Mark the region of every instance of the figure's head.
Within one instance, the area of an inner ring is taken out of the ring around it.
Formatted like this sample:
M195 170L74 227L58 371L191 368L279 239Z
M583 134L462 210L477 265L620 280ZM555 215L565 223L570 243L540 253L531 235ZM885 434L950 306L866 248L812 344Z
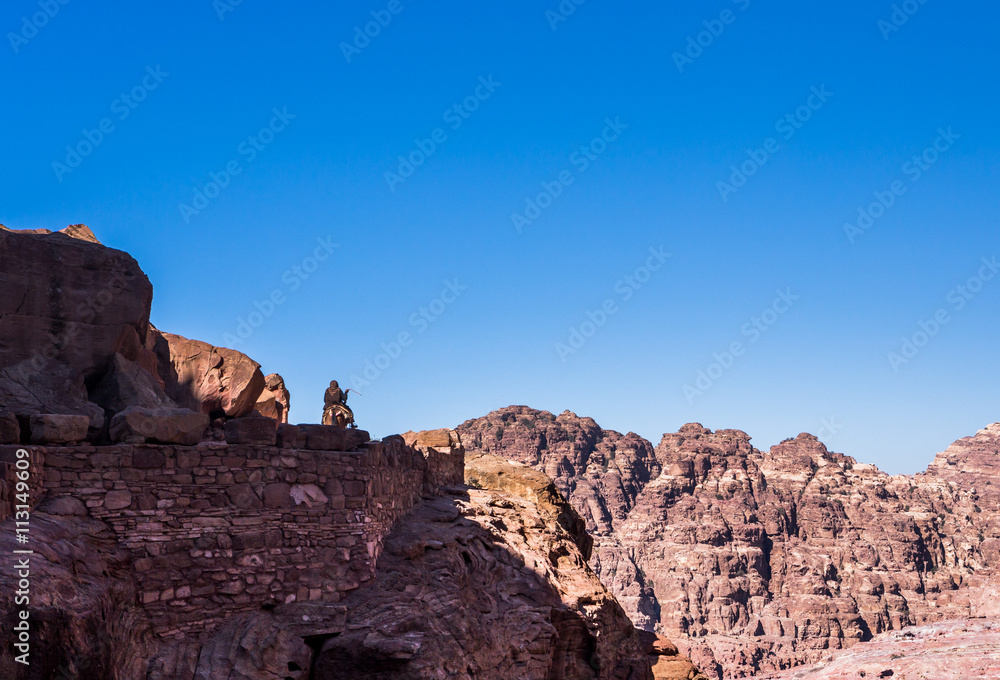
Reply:
M333 379L330 383L330 388L333 389L339 389L339 385L337 381Z

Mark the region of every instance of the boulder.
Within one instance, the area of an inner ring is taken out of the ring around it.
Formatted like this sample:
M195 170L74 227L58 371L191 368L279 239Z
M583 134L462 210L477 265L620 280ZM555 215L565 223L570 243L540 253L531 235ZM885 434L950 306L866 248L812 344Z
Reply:
M135 362L130 361L120 354L116 352L111 361L111 365L101 380L90 392L91 400L113 413L118 413L131 406L137 406L149 408L176 408L176 404L167 396L158 380Z
M290 395L281 376L276 373L265 376L265 387L258 398L254 408L260 415L272 418L281 423L287 423L290 404Z
M110 433L112 440L116 442L133 443L153 442L166 444L195 445L201 441L209 424L209 416L182 408L149 408L132 406L115 415L111 420Z
M62 444L86 440L91 419L83 415L45 414L29 415L29 425L30 439L33 444Z
M88 513L87 508L81 500L73 496L61 496L53 498L49 498L38 506L38 511L51 515L87 517Z
M453 446L462 446L461 438L456 430L445 428L417 432L411 431L407 432L402 435L407 445L425 447L436 447L449 448Z
M269 417L258 417L248 416L227 421L225 425L225 439L228 444L242 444L274 446L276 442L277 428L277 421Z
M0 411L0 445L7 444L16 444L20 442L20 427L16 416L12 413L8 411Z
M86 226L74 225L61 232L54 233L44 230L23 233L0 228L0 318L0 368L10 367L33 358L52 358L82 373L88 381L97 379L105 372L115 351L121 350L129 360L137 360L148 331L152 286L134 259L126 253L101 245Z
M82 373L63 363L39 356L0 370L0 406L18 416L26 416L44 414L84 415L88 417L91 432L99 431L104 426L105 414L101 407L89 401Z
M265 387L265 380L259 364L238 351L215 347L207 343L168 333L162 333L154 328L149 334L147 345L155 354L160 377L164 381L166 394L180 406L207 414L222 413L230 417L240 417L250 414Z

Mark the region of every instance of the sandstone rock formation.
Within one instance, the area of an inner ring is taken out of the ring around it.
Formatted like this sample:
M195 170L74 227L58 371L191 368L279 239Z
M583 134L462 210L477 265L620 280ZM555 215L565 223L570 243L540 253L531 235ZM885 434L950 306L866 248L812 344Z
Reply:
M89 401L83 375L80 371L60 362L43 357L39 361L28 359L0 370L0 406L24 420L33 415L46 414L87 415L92 431L99 431L105 423L105 412L100 406Z
M960 619L911 627L879 635L869 642L832 655L828 659L813 665L779 673L759 676L762 680L878 680L889 678L896 680L994 680L1000 677L1000 619Z
M290 400L290 395L281 376L276 373L265 376L265 387L258 398L254 408L262 416L271 418L280 423L287 423L289 418Z
M543 475L496 459L479 458L466 465L467 478L476 488L424 502L391 531L372 586L354 591L346 600L348 633L325 641L314 669L318 678L348 677L375 680L419 680L435 678L510 680L652 678L642 642L622 610L587 566L584 551L590 546L585 533L577 536L563 526L577 527L580 520Z
M205 414L181 408L150 408L139 406L130 406L112 417L110 428L111 441L138 444L149 442L193 446L201 441L209 424L209 417Z
M738 430L710 431L695 423L665 436L655 450L638 437L599 430L591 420L511 406L458 427L469 450L497 454L547 471L587 522L596 539L592 566L638 626L666 634L704 671L718 677L735 677L817 661L829 653L904 626L972 615L993 615L1000 559L1000 486L993 481L1000 459L1000 425L994 425L944 451L924 474L892 477L846 456L829 452L814 436L803 434L762 453Z
M182 407L207 414L237 417L250 414L267 384L258 364L240 352L157 331L149 322L152 287L137 263L127 254L101 245L85 225L72 225L59 233L46 230L14 231L0 227L0 406L22 417L38 414L86 415L91 418L90 439L97 441L107 418L131 406L156 409ZM262 404L276 420L287 421L288 393L279 375L270 375L272 401Z
M155 648L148 620L136 604L137 599L128 551L116 541L114 533L102 522L75 514L86 511L81 504L68 515L66 503L42 505L31 517L31 546L37 553L30 559L31 639L31 665L27 667L14 661L17 652L7 639L0 647L0 677L53 679L76 678L83 680L144 678L146 660ZM0 579L12 579L15 572L13 551L24 547L16 543L11 521L0 523L0 561L4 574ZM22 608L14 603L16 587L11 581L4 580L0 592L0 612L4 613L4 637L15 622L12 615Z
M0 229L0 332L0 368L10 367L23 361L54 359L83 374L88 381L96 380L103 374L116 350L132 361L138 360L149 326L152 287L135 260L126 253L100 245L84 225L75 225L55 234L43 230L29 233Z
M97 384L89 392L90 399L112 413L118 413L131 406L150 408L175 408L176 404L166 395L160 382L144 369L137 364L128 360L119 353L115 353L108 369Z
M167 395L182 407L208 414L221 413L230 417L247 416L254 408L265 386L265 379L258 363L236 350L215 347L207 343L152 329L149 335L151 349L155 352L160 377L165 383Z

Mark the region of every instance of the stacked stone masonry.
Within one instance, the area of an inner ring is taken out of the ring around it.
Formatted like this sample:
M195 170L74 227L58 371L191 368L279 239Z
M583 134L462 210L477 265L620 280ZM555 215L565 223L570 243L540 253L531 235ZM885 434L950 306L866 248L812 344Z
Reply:
M438 474L428 475L428 457L439 458L448 454L409 447L398 436L367 443L352 453L210 442L194 446L136 445L53 447L30 446L33 481L47 500L69 495L82 501L93 518L106 521L131 554L140 599L157 633L165 637L196 635L213 629L233 614L291 602L316 601L335 602L373 576L382 541L395 522L425 494L462 480L440 475L440 462L433 466ZM10 478L17 446L0 446L0 471ZM9 500L0 512L11 511ZM462 458L461 448L451 455Z

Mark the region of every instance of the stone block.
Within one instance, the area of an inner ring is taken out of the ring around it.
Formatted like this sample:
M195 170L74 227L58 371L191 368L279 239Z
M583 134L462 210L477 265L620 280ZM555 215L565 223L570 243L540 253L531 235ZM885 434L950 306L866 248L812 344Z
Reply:
M186 409L130 407L114 416L111 422L111 437L114 442L139 443L148 441L169 444L191 445L198 444L202 439L209 424L209 416Z
M105 508L109 510L114 510L127 508L131 505L132 499L131 493L126 490L111 490L105 495L104 504Z
M303 431L306 437L306 444L305 448L313 450L343 451L346 443L346 430L337 426L327 425L306 424L297 426Z
M329 499L318 487L313 484L296 484L290 488L290 495L297 505L305 504L309 508L325 505Z
M274 446L276 442L278 421L268 417L261 417L249 416L228 420L225 425L225 439L228 444L238 444Z
M6 411L0 411L0 444L16 444L20 443L20 427L17 418L13 413Z
M306 433L298 426L285 423L278 425L277 434L277 445L286 448L292 448L301 449L306 447L307 440Z
M345 451L352 451L356 449L371 440L370 433L366 431L358 429L347 429L346 434Z
M259 509L263 507L261 500L254 491L249 483L244 483L231 486L226 490L226 493L233 504L239 508L244 509Z
M51 515L70 516L79 516L83 517L87 516L87 509L83 502L74 496L61 496L49 499L42 503L38 510Z
M31 442L35 444L60 444L85 440L90 423L90 417L81 415L41 414L29 416L29 428Z
M160 469L165 466L166 460L164 453L158 449L152 448L137 448L133 453L132 459L134 468L139 469Z
M199 467L201 463L201 456L197 451L187 450L179 450L176 455L176 464L178 468L190 469Z
M274 483L264 486L263 497L264 507L270 509L277 509L290 508L292 505L292 499L290 493L291 489L290 485L283 483Z

